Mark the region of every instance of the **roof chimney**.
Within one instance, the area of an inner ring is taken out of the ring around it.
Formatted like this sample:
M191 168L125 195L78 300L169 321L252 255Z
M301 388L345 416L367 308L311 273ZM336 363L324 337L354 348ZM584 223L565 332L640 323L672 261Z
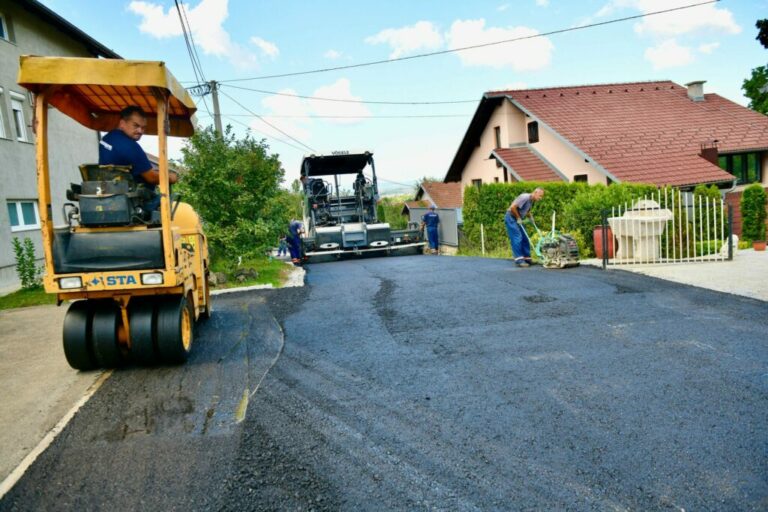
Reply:
M707 81L693 81L686 84L688 97L693 101L696 102L704 101L705 100L704 96L703 85Z

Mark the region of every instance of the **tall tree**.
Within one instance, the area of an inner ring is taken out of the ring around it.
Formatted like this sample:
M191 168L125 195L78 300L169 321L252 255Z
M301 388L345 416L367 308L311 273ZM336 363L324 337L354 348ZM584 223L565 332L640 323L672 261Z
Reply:
M768 66L760 66L752 70L750 78L744 80L742 87L745 95L750 99L749 108L764 114L768 114ZM756 28L758 28L758 34L756 38L764 48L768 48L768 19L764 19L756 21Z
M239 140L232 131L228 125L221 137L210 127L197 132L182 151L182 164L185 169L178 187L186 201L192 205L202 218L214 257L233 258L239 256L251 256L263 254L266 248L273 246L279 234L286 229L291 213L286 207L286 199L279 187L284 175L278 156L268 152L269 148L265 141L256 141L249 134Z

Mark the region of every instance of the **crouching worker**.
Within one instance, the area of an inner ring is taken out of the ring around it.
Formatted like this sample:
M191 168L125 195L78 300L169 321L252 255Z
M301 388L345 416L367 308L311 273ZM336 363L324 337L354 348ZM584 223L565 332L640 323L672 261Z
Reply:
M527 216L533 221L531 210L534 202L539 201L544 195L544 190L540 188L536 188L532 193L524 193L519 195L512 203L505 215L505 224L511 247L516 266L527 267L532 263L530 243L524 230L523 223Z
M287 238L288 246L293 265L300 265L302 256L301 244L301 240L300 236L303 231L303 226L301 222L297 220L292 220L289 225L289 234Z
M108 165L131 166L131 174L136 183L143 184L147 190L151 192L151 198L145 202L144 207L147 211L159 210L160 196L156 192L156 186L159 182L159 171L153 168L145 153L137 141L141 138L146 128L147 123L146 114L139 106L128 106L120 112L120 119L117 127L106 134L99 143L99 165ZM179 176L173 172L169 172L169 180L171 184L176 183Z

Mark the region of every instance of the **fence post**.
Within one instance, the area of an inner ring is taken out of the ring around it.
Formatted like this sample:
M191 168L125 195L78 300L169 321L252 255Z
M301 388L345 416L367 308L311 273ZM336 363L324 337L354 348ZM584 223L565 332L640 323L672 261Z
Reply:
M602 222L602 227L601 225L602 233L601 239L602 249L602 269L605 270L607 265L608 256L607 225L607 209L603 209L601 212ZM614 240L611 240L612 245Z
M481 252L483 256L485 255L485 251L484 234L484 225L482 222L480 226L481 242Z
M731 261L733 260L733 240L732 236L733 230L733 206L730 204L728 204L728 260Z

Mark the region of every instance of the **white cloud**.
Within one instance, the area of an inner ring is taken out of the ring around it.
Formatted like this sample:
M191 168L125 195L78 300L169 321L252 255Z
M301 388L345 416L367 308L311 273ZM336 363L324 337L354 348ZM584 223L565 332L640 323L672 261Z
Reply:
M250 39L250 42L258 47L264 54L273 59L279 54L279 49L275 44L253 35Z
M325 52L323 56L328 59L333 60L339 59L342 55L341 52L339 52L333 49L329 49L329 50Z
M372 114L364 104L358 103L335 102L316 100L309 100L310 107L316 115L341 116L351 116L368 117ZM351 91L351 84L349 80L345 78L341 78L332 84L318 88L312 95L317 97L359 101L363 99L353 95ZM337 124L351 124L358 123L362 120L356 117L354 118L347 118L327 119L327 121Z
M732 12L725 8L719 8L714 4L706 4L698 6L662 14L651 15L643 19L633 27L637 33L663 37L676 36L705 30L731 34L741 33L741 28L734 20ZM612 15L621 9L629 9L639 11L643 14L691 5L691 0L610 0L597 11L594 15L583 20L578 25L582 26L593 22L598 18L602 18Z
M509 2L498 6L496 10L500 12L503 12L507 10L510 6Z
M287 117L266 117L268 122L299 140L310 145L311 131L317 122L336 124L355 124L370 116L371 112L364 104L316 100L296 97L297 92L289 88L277 91L284 95L274 95L266 97L262 101L266 115ZM316 89L310 96L347 100L359 100L363 99L352 94L350 81L344 77L333 83ZM275 129L258 119L254 119L249 123L253 130L270 137L285 140L295 145L296 143ZM319 116L340 116L335 118L312 119L312 115Z
M392 59L400 57L404 55L411 54L421 49L432 50L440 48L443 43L443 38L437 29L431 22L425 21L420 21L415 24L397 29L385 29L375 35L366 38L365 42L369 44L388 44L393 50L389 57Z
M713 43L706 43L699 45L698 50L701 53L706 54L710 54L720 46L720 43L716 42L711 42Z
M515 42L456 52L465 66L486 66L498 69L506 67L510 67L517 71L526 71L546 68L549 64L554 46L547 37L535 37ZM498 41L536 35L540 32L524 26L504 28L489 27L485 29L485 19L477 20L458 20L453 23L449 32L446 37L449 48L453 49Z
M683 66L693 62L693 56L689 47L681 46L673 39L669 39L654 47L646 49L644 54L645 58L653 64L654 69L658 70Z
M267 109L269 114L280 116L293 116L284 118L267 118L268 122L288 134L305 143L309 143L310 133L308 127L310 120L304 117L309 115L310 111L307 100L293 96L273 95L262 99L262 105ZM291 143L296 144L281 133L258 119L253 119L249 124L254 130L275 138L286 140ZM290 89L284 89L277 92L282 94L295 95L297 91Z
M542 7L547 7L549 4L549 0L536 0L536 5Z
M646 17L639 23L635 25L635 31L640 34L649 34L659 36L674 36L707 30L730 34L737 34L741 32L741 27L737 25L730 10L723 8L719 8L714 4L707 4L669 13ZM690 0L636 0L631 4L643 13L651 12L690 5Z
M257 63L256 56L236 43L232 41L227 31L222 26L228 15L228 0L202 0L194 7L190 8L183 4L195 43L200 47L205 54L228 59L235 67L247 69L255 67ZM169 7L166 13L161 5L145 1L132 1L128 7L130 11L142 17L139 27L140 31L157 38L177 37L183 35L178 14L175 7Z

